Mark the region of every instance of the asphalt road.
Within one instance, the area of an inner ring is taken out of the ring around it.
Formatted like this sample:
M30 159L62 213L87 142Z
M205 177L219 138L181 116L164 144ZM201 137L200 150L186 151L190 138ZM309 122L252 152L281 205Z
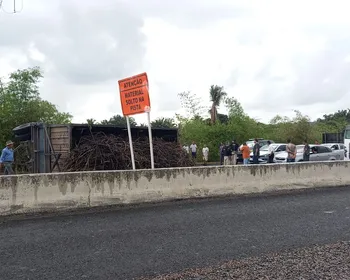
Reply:
M192 267L201 267L232 259L247 257L269 252L301 247L316 244L327 244L342 240L350 240L350 188L345 188L284 195L260 197L247 197L168 204L104 212L6 222L0 225L0 279L34 279L131 279L135 277L178 271Z

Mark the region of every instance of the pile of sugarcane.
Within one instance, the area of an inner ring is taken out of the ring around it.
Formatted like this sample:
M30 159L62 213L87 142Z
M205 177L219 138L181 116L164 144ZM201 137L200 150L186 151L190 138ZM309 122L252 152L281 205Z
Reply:
M60 165L62 170L67 172L80 171L109 170L125 170L132 169L131 155L130 151L129 142L122 138L112 135L107 135L103 133L98 133L91 135L82 137L77 145L70 153L69 157ZM161 139L153 139L153 147L155 168L183 167L194 166L194 162L178 143L171 142L167 142ZM151 168L150 151L148 139L138 139L133 142L135 165L137 169L146 169Z

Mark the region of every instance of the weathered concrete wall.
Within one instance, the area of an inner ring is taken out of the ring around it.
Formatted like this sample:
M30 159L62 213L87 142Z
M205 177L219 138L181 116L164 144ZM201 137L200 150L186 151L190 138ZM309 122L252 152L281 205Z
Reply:
M161 201L168 200L238 194L260 193L279 190L288 190L304 188L326 187L350 185L350 173L348 167L348 162L321 162L317 163L304 163L290 164L213 167L180 168L151 170L90 172L44 174L9 176L0 176L0 215L15 213L35 212L98 206Z

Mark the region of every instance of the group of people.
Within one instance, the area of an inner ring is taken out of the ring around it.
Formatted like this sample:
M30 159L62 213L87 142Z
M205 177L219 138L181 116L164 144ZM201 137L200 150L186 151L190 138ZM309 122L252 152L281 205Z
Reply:
M237 161L237 156L239 149L239 145L234 141L230 142L227 142L226 146L225 144L221 143L219 150L221 157L221 164L228 165L235 165ZM191 155L193 159L197 159L197 150L198 148L195 142L193 141L191 145L186 145L186 144L182 147L189 155L191 152ZM204 164L208 163L209 153L209 149L207 145L204 145L202 149L202 156ZM248 150L250 149L247 146ZM250 150L249 153L250 155Z
M193 141L191 145L189 146L185 144L183 147L184 150L189 154L191 150L191 155L193 159L196 159L197 157L197 146L195 142ZM209 147L208 149L207 145L204 145L202 149L202 154L204 163L207 163L209 158Z
M287 157L287 162L295 162L296 157L297 153L297 149L296 145L292 142L290 138L289 140L288 138L286 147ZM260 150L260 146L257 139L255 139L253 149L253 161L254 165L259 163ZM307 140L304 140L303 155L303 161L309 161L310 159L310 153L311 149L309 144L308 144ZM268 149L268 163L274 163L274 157L275 147L272 145L271 141L267 141Z
M219 148L220 158L220 164L223 165L236 165L237 161L237 156L239 149L239 144L235 142L235 140L234 139L231 143L229 142L225 143L227 144L221 143Z
M251 151L247 144L248 143L243 143L241 147L234 139L233 142L221 143L219 148L220 160L220 165L236 165L238 153L241 152L244 166L250 164ZM293 142L288 138L286 147L287 157L287 162L295 162L297 151L296 145L292 143ZM253 155L253 164L259 164L260 151L261 147L258 139L254 139L254 144L252 149ZM193 159L197 159L197 146L195 142L190 145L184 145L183 148L189 155L190 151ZM272 145L271 141L267 141L268 149L268 163L274 163L275 152L274 150L275 146ZM311 149L306 139L304 142L303 161L309 161L310 153ZM202 154L204 163L208 163L209 152L209 148L205 144L202 149Z
M220 164L223 165L236 165L237 163L237 156L239 152L241 152L244 165L248 165L250 162L250 157L251 151L247 144L247 143L244 142L240 148L240 145L233 140L232 143L226 143L228 144L221 143L219 150L220 156ZM253 153L253 163L257 164L259 163L258 159L260 154L260 147L259 143L257 139L254 140Z

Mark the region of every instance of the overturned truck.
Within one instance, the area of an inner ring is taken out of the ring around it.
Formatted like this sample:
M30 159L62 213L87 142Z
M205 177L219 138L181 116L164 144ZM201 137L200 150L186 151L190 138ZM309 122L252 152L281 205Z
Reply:
M62 166L69 156L72 150L76 148L82 138L98 133L108 135L113 135L121 139L128 140L127 128L113 125L94 125L90 126L87 124L49 125L38 122L36 123L29 123L21 125L13 129L16 142L19 144L16 149L16 155L15 168L21 173L47 173L64 171ZM152 128L152 137L155 139L161 139L166 142L177 143L178 139L178 130L175 128ZM144 127L132 127L131 132L133 140L140 139L148 139L148 129Z

